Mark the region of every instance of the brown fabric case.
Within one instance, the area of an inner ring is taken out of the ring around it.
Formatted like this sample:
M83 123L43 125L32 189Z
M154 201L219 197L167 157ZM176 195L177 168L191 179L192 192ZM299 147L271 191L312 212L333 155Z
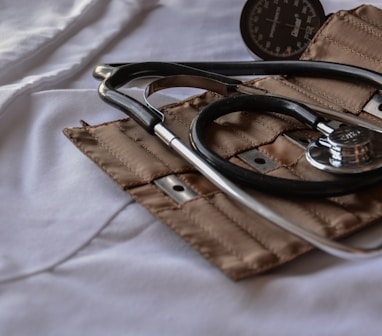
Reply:
M231 200L157 139L147 133L131 120L123 119L100 125L68 128L64 130L65 135L85 154L136 200L148 209L152 214L170 227L202 255L232 279L237 280L272 269L312 249L310 245L285 232L242 206ZM210 139L215 149L222 155L236 164L246 165L236 157L237 153L256 148L277 163L277 167L266 173L277 176L305 180L323 180L333 178L329 174L316 170L306 162L302 148L283 135L287 131L299 131L303 136L312 134L293 118L272 114L251 114L243 112L233 114L220 120L211 131ZM325 199L283 199L252 191L249 192L294 221L326 236L335 239L347 236L382 218L382 199L381 186L376 186L365 191L345 196ZM351 11L342 11L330 17L304 54L302 59L333 61L356 65L382 72L380 59L382 27L377 23L382 21L382 12L373 6L363 6ZM278 77L255 80L251 84L289 97L314 102L343 112L356 114L382 124L378 118L361 111L376 90L355 84L323 79ZM166 124L184 141L188 142L188 132L191 121L200 108L221 97L210 91L182 102L164 107ZM197 192L197 197L179 204L163 193L152 181L171 174L175 174Z

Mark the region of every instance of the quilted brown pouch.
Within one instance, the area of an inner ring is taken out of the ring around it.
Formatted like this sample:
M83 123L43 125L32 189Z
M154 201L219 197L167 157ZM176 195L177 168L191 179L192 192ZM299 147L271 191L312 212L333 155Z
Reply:
M68 128L64 130L65 135L81 150L137 201L147 208L152 214L170 227L202 255L232 279L236 280L269 270L287 262L312 249L310 245L276 227L271 223L231 200L155 137L148 134L131 119L123 119L99 125ZM264 173L275 176L305 180L328 180L332 176L312 168L306 161L303 148L286 134L293 134L299 137L309 137L313 134L292 118L273 114L252 114L241 112L222 118L214 125L210 135L213 146L222 156L239 165L246 165L236 155L255 148L260 154L259 169L268 160L274 164ZM337 239L347 236L382 218L382 186L377 185L364 191L340 197L320 199L292 199L274 197L251 190L250 193L290 219L327 237ZM370 6L363 6L351 11L342 11L331 16L303 56L304 59L335 61L361 66L381 72L380 54L382 50L380 43L382 29L378 24L382 18L381 10ZM251 84L291 97L314 102L347 113L353 113L382 123L377 116L362 111L363 107L375 93L371 88L332 80L282 77L259 79ZM188 133L191 121L201 108L221 97L210 91L182 102L164 107L165 124L179 136L184 142L188 142ZM163 191L157 181L174 175L178 182L173 189L175 193L189 187L195 193L185 201L180 201Z

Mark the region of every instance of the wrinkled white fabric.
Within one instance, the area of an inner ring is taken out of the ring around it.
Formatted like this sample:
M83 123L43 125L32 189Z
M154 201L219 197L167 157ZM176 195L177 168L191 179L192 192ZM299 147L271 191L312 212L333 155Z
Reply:
M5 36L5 41L0 44L3 48L0 52L0 56L5 58L0 60L1 69L0 106L2 113L6 111L6 106L14 97L23 93L49 88L71 77L93 58L96 53L104 47L131 22L135 20L135 15L156 1L103 1L99 0L87 1L62 1L55 3L41 0L42 3L25 1L26 5L15 2L3 5L7 8L0 30L1 36ZM13 42L13 35L17 37Z
M68 0L52 1L0 0L0 275L0 335L281 335L371 335L380 333L382 262L379 258L358 263L339 260L319 252L310 253L285 266L267 274L236 283L228 279L163 224L153 218L143 207L136 203L62 134L62 128L79 125L81 119L93 124L124 117L122 113L105 104L98 97L96 80L92 78L92 70L97 63L152 60L184 61L213 60L247 60L252 59L240 36L239 23L240 13L245 1L213 0L163 0L159 1L125 0ZM322 1L327 13L360 5L360 0ZM351 239L353 243L362 243L381 234L381 229L377 227L367 231L364 237ZM141 90L137 87L131 92L137 97L141 95ZM371 1L373 5L380 6L379 1ZM171 95L181 95L180 90Z
M0 4L5 10L1 12L0 36L4 37L0 43L1 84L0 89L0 108L1 178L0 192L2 201L0 205L1 227L0 280L13 279L48 268L68 258L97 234L130 199L125 193L114 191L114 185L99 172L94 175L85 173L92 165L76 156L77 152L63 136L61 129L71 124L76 125L81 117L81 109L95 115L103 113L104 106L100 104L95 90L81 91L57 90L58 85L71 79L94 58L96 54L125 28L135 20L136 15L155 5L155 1L83 1L67 0L54 3L42 0L34 2L5 2ZM107 183L102 188L98 184L98 178ZM105 197L108 192L108 186L113 190L112 195Z

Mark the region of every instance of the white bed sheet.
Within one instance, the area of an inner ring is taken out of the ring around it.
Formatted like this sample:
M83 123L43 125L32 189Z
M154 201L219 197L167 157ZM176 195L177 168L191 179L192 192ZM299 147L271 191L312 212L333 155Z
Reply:
M159 1L125 0L102 0L18 1L0 0L0 197L0 335L321 335L380 334L382 303L382 259L376 259L360 262L338 260L319 252L312 252L273 272L236 283L228 279L163 224L152 217L143 207L136 203L66 139L62 133L63 128L77 125L81 118L92 124L119 118L123 115L102 102L97 95L97 83L91 76L92 69L97 63L154 60L177 61L251 60L240 36L238 19L245 0L163 0ZM360 5L360 0L322 1L327 13ZM361 243L382 232L375 228L360 238L353 238L352 242ZM134 88L131 92L138 97L142 90ZM380 6L380 0L368 2Z

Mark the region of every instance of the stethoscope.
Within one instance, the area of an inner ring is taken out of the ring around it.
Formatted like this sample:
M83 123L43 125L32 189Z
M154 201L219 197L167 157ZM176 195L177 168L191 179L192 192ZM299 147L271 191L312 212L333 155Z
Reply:
M245 84L239 80L228 76L253 75L290 75L324 77L355 81L382 89L382 76L372 71L342 64L311 61L256 61L258 62L200 63L175 63L153 62L100 65L94 71L94 76L102 80L98 90L103 100L126 113L148 132L156 136L195 167L196 169L230 197L289 232L303 239L316 247L339 257L354 259L380 255L382 247L364 249L347 246L321 236L287 219L243 190L240 185L250 186L260 191L286 196L302 196L325 197L343 195L371 186L382 180L382 168L381 129L372 123L347 114L329 110L321 107L291 100ZM212 150L206 138L207 129L217 118L238 111L261 113L265 111L275 112L292 116L314 130L321 132L322 136L307 146L306 158L316 168L341 175L338 179L326 181L301 181L278 178L254 172L231 163ZM193 120L190 131L191 148L185 144L169 129L165 126L163 113L149 102L150 96L161 90L176 87L194 87L208 90L227 96L204 107ZM146 105L117 89L133 80L144 77L159 77L147 86L144 95ZM329 116L343 122L345 126L334 129L324 120Z

